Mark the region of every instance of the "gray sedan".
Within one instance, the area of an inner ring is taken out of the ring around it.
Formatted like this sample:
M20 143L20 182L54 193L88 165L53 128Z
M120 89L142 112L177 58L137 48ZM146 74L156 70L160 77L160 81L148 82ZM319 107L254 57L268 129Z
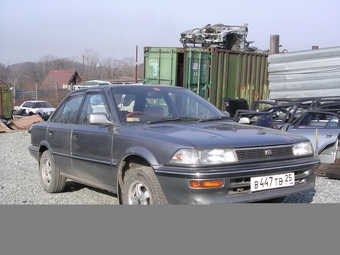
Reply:
M92 87L73 91L62 101L48 121L34 124L31 130L31 144L28 151L37 161L40 172L41 183L46 192L62 192L68 179L117 194L120 204L207 204L241 202L282 201L286 196L314 188L316 175L320 162L314 155L313 146L306 137L274 129L257 126L248 126L236 123L213 105L192 91L175 86L136 84L117 84Z

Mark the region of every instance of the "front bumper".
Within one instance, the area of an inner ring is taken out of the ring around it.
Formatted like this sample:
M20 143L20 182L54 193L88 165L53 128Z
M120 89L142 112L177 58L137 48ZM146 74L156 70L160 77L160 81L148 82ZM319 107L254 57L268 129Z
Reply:
M300 160L288 161L260 164L251 164L237 167L208 169L201 169L199 172L186 169L164 167L154 170L162 187L165 197L170 204L212 204L253 202L260 201L278 197L282 197L312 189L315 185L316 175L316 169L320 166L320 162L316 157L312 160ZM295 185L290 187L277 188L253 192L250 189L250 178L255 177L288 173L295 172ZM220 188L198 189L193 189L189 187L189 181L194 179L208 180L221 179L224 181L224 186Z

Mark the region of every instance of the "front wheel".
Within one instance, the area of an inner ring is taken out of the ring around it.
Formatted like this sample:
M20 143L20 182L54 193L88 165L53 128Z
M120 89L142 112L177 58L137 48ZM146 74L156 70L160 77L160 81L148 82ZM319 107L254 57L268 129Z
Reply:
M44 151L41 157L40 162L39 169L40 167L40 177L43 188L46 192L51 193L55 193L63 191L65 187L66 182L66 178L61 175L59 170L57 169L55 165L52 157L49 151L47 150L45 151Z
M138 204L145 205L164 204L168 204L157 178L153 172L152 168L148 167L141 167L136 169L131 169L127 171L124 178L124 182L122 190L122 200L123 204Z

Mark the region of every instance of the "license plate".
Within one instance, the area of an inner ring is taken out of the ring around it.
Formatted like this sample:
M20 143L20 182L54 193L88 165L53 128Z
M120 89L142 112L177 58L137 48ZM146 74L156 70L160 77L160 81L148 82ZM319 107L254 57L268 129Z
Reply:
M295 184L295 178L294 173L287 173L283 174L273 175L268 176L254 177L251 178L251 192L253 192L263 190L279 188L283 187L294 186Z

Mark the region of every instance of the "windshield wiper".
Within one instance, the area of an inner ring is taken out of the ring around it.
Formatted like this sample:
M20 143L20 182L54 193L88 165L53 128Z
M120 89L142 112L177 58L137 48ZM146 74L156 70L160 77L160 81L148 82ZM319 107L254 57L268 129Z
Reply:
M166 118L150 121L146 122L146 124L151 124L167 122L178 121L199 121L199 119L198 118L186 117L177 117L173 118Z
M214 117L206 119L201 119L197 121L200 122L207 122L211 121L222 120L226 119L231 120L231 118L227 116L217 116L219 117Z

